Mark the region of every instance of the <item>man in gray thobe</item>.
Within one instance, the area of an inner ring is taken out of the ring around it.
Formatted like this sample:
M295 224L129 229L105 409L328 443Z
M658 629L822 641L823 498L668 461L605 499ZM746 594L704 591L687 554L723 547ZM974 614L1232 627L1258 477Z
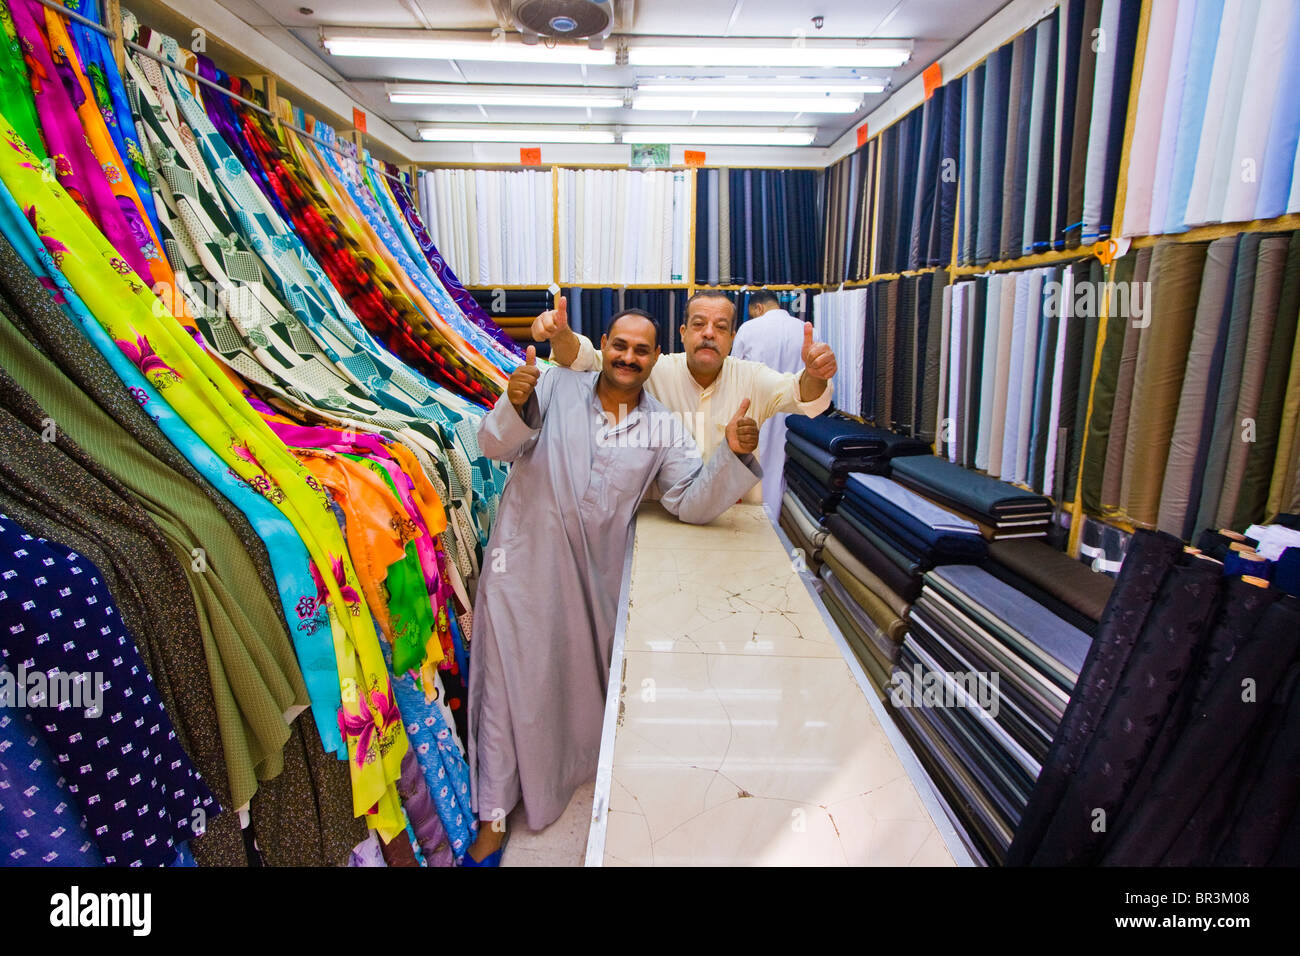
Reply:
M531 345L527 363L513 374L507 390L479 426L478 441L487 457L513 463L486 551L476 597L469 688L469 751L475 811L483 826L466 862L496 864L504 837L501 821L522 798L529 829L542 829L562 815L576 787L594 778L601 738L608 675L625 552L634 514L651 482L657 479L664 507L684 521L701 524L714 520L755 485L762 475L753 457L759 430L742 405L727 428L727 437L705 463L685 425L642 389L659 355L657 326L651 316L632 310L616 316L602 342L603 370L580 372L556 366L539 373Z

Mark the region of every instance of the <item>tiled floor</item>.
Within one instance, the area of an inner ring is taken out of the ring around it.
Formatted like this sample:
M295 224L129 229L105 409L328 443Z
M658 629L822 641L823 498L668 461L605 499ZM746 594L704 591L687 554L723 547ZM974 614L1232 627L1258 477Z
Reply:
M595 781L578 788L563 815L553 824L541 831L529 831L523 822L522 805L509 816L507 825L512 831L502 862L503 867L566 867L583 865L591 819Z

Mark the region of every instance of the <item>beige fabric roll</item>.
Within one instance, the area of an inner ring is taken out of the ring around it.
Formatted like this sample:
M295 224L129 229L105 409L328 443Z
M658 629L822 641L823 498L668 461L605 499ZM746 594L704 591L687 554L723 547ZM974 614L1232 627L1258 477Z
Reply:
M1169 242L1156 245L1151 267L1151 301L1149 307L1150 324L1143 332L1135 379L1122 480L1122 508L1137 527L1152 528L1157 524L1160 498L1194 324L1208 243L1181 244Z

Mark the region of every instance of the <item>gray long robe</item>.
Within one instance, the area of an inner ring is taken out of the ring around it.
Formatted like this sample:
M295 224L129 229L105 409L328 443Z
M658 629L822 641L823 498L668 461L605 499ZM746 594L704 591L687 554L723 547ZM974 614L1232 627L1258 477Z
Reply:
M682 423L647 393L617 427L608 426L594 388L600 373L553 367L544 371L521 417L504 394L480 425L477 439L487 457L513 463L486 551L476 597L469 683L469 753L475 812L482 821L506 815L522 798L529 828L540 829L561 816L577 786L595 777L623 561L634 514L648 486L657 478L665 508L686 522L703 524L715 519L749 490L762 475L752 455L736 456L724 441L706 463Z

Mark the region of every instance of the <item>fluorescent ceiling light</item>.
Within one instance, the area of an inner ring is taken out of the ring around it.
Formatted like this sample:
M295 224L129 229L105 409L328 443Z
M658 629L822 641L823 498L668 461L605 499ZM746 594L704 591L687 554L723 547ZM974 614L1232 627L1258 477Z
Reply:
M629 144L720 145L808 146L815 139L816 130L803 128L771 129L752 127L740 127L720 128L698 127L654 128L638 127L624 129L621 142Z
M390 58L466 60L559 64L614 65L616 55L614 49L592 50L588 46L561 42L551 46L544 44L525 45L520 38L499 35L496 39L485 33L478 37L414 30L353 30L321 31L321 44L332 54L342 56Z
M687 42L646 42L628 47L628 63L632 66L693 66L702 68L724 66L761 67L870 68L896 68L911 59L911 41L867 41L860 45L852 41L814 41L795 46L794 42L776 43L771 41L735 40L719 46L716 42L705 45Z
M613 144L615 140L613 132L608 130L583 130L541 127L456 127L426 126L419 129L421 139L428 141L456 142L533 143Z
M387 90L389 101L396 104L408 104L602 108L621 108L624 103L624 90L620 88L591 88L575 86L506 86L449 83L433 85L389 86Z
M645 94L638 92L633 99L633 109L645 110L700 111L728 112L733 111L837 113L855 113L860 107L862 98L855 96L818 96L814 95L778 97L752 93L746 96L736 95L729 96L680 93L671 95L657 94Z
M729 77L724 80L697 79L672 81L653 79L637 82L636 91L640 93L669 94L732 95L777 95L810 96L822 94L838 95L880 93L888 89L888 80L865 78L845 80L810 78L802 81L795 78L771 79Z

